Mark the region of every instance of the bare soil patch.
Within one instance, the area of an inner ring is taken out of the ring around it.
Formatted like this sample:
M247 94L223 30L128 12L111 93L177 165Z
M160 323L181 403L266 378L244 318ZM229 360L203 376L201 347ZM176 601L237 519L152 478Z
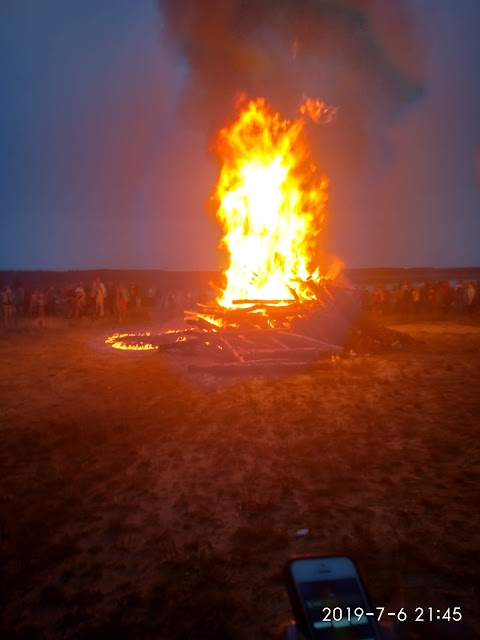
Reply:
M122 353L102 345L111 331L107 325L30 327L0 333L1 369L0 440L0 594L3 613L0 629L1 638L272 638L279 624L291 615L280 571L287 557L294 553L349 554L358 562L376 606L460 606L466 621L480 633L478 492L480 472L480 327L446 322L395 326L418 339L413 345L379 354L314 365L309 371L282 376L228 379L184 377L158 352ZM295 536L302 527L310 531L306 537Z

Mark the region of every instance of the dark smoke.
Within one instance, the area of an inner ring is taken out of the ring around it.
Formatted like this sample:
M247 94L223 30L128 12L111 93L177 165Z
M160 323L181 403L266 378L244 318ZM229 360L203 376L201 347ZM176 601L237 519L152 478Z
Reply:
M336 160L355 168L361 160L372 122L391 119L422 96L422 65L418 38L404 0L181 0L157 0L167 27L167 38L179 57L185 61L188 71L182 99L182 110L190 122L214 132L233 113L233 102L240 92L252 97L262 96L288 116L292 116L305 94L319 98L339 108L335 134L323 132L322 148L326 149L330 162L335 164L335 150L342 156ZM341 149L348 144L348 158ZM334 142L327 138L335 135Z

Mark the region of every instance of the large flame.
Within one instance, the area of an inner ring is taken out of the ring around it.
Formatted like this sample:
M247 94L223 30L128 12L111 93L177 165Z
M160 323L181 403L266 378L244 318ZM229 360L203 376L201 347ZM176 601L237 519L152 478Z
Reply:
M328 184L326 178L319 176L305 140L304 129L306 115L316 121L331 119L334 111L319 101L309 99L300 108L300 117L293 121L283 119L269 108L264 99L260 98L245 103L235 123L219 132L218 149L223 165L216 189L216 196L220 202L217 214L225 232L222 242L229 254L229 266L225 273L227 286L218 301L222 306L231 307L234 300L292 300L292 290L295 296L306 296L297 283L310 277L318 277L313 264L318 237L323 227Z
M319 236L324 225L328 182L318 172L311 158L304 131L307 116L316 122L331 120L336 111L317 100L308 99L301 105L299 118L293 121L282 118L268 107L264 99L259 98L244 104L236 121L219 132L218 149L223 165L215 192L219 203L217 214L224 230L223 243L229 254L229 266L225 273L227 285L217 300L219 307L199 305L200 310L186 312L199 330L214 335L217 327L238 326L236 312L231 310L243 301L248 305L250 327L255 313L265 317L269 327L277 327L275 317L269 317L275 305L284 305L288 309L297 305L286 305L293 300L316 298L315 281L336 276L337 261L329 272L320 274L316 262ZM156 349L159 345L146 334L116 334L107 339L107 343L118 349L140 351ZM188 342L185 332L180 330L170 344ZM267 301L268 310L254 302ZM198 338L197 329L193 336L192 346ZM284 326L285 317L279 319L279 326ZM219 351L224 348L214 341Z

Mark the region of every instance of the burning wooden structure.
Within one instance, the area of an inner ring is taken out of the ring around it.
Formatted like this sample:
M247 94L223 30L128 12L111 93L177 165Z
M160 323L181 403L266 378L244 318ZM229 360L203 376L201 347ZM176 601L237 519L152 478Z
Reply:
M185 312L186 328L168 331L158 335L137 335L114 336L111 343L118 348L139 350L156 349L161 353L189 358L189 371L220 374L258 373L287 371L305 368L312 363L321 359L329 361L343 353L348 334L359 308L355 291L329 283L320 284L313 282L306 283L315 293L315 297L308 300L293 299L287 300L235 300L228 309L215 302L208 304L197 304L196 308Z
M334 356L342 353L353 318L360 308L354 291L337 285L335 279L338 268L323 274L318 267L320 251L319 238L324 227L328 180L317 171L306 137L306 122L331 122L336 111L318 100L307 99L300 107L300 116L295 120L283 119L267 105L263 98L241 103L237 119L219 132L216 150L222 165L214 197L218 204L217 217L223 229L222 247L228 256L228 269L224 272L225 284L214 302L185 312L186 328L169 332L143 342L144 348L156 348L165 353L195 354L208 360L204 365L192 364L193 370L201 367L211 372L262 371L304 367L323 355Z
M225 309L216 304L198 304L196 309L185 312L185 328L167 331L154 336L150 333L114 335L106 341L115 348L134 351L157 350L163 354L174 357L176 362L186 364L190 372L225 375L276 373L308 369L313 363L317 367L324 365L328 366L339 358L380 353L389 350L401 349L415 342L409 335L383 326L361 311L361 292L325 282L319 289L326 298L326 303L317 298L307 301L238 301L238 308Z

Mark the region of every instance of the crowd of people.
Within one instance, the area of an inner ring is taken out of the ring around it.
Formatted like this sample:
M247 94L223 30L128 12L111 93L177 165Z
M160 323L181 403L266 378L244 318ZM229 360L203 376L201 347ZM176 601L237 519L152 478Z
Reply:
M110 282L104 283L98 275L89 286L83 282L71 283L63 288L51 286L27 289L18 283L14 286L4 285L1 292L1 323L5 327L12 327L24 319L36 319L40 326L47 317L57 317L80 320L86 318L94 320L106 317L120 321L125 320L127 316L140 315L142 311L154 308L166 312L177 312L193 307L196 302L205 302L209 298L207 290L161 290L152 286L144 290L138 283ZM422 317L440 319L452 316L473 318L474 314L480 314L480 282L465 282L459 278L454 285L448 281L436 282L427 281L422 284L403 282L393 286L379 285L363 289L362 304L364 311L378 318L391 316L409 319Z
M145 290L138 283L110 282L104 283L98 275L89 285L81 281L76 284L71 283L64 287L49 286L25 288L21 284L5 285L1 288L1 326L12 327L24 320L37 320L40 325L49 317L80 320L85 319L95 320L108 318L120 321L128 317L139 316L153 307L161 311L175 312L194 304L201 298L201 293L190 291L178 290L160 290L152 286Z
M480 312L480 281L475 282L458 279L454 285L447 280L439 282L426 281L422 284L403 282L392 287L377 285L372 290L364 289L363 305L365 310L370 311L375 317L398 316L408 319L422 316L434 319L440 319L452 316L466 316L472 318L474 314Z

